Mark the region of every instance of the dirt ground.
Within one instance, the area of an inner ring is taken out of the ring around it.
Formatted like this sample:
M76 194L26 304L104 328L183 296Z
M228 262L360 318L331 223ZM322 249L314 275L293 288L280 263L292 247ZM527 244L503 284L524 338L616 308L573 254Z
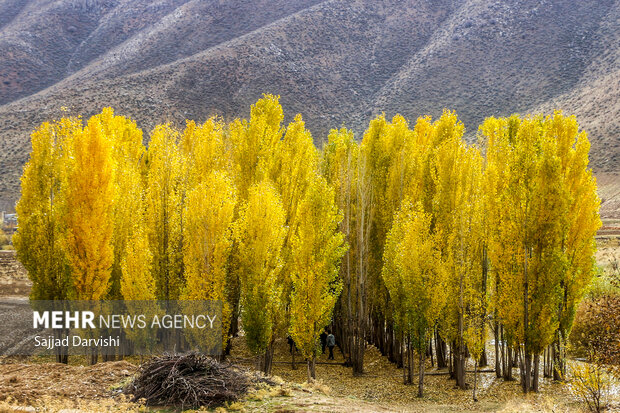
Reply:
M584 405L571 394L569 386L542 379L540 393L523 396L517 381L509 382L495 379L492 373L478 374L478 403L472 400L471 390L464 391L457 389L447 376L427 365L430 372L425 379L425 396L422 400L416 397L417 386L402 385L402 373L373 347L369 347L365 357L367 373L361 377L353 377L350 369L342 365L342 355L336 350L336 361L328 362L326 354L321 356L317 368L317 383L306 384L306 368L303 362L297 364L297 369L292 370L290 354L285 342L277 346L274 374L282 379L282 384L268 391L262 390L249 395L244 400L229 407L228 411L263 412L427 412L489 412L493 411L514 412L524 411L569 412L582 410ZM91 366L77 364L63 365L43 359L6 358L0 361L0 412L37 411L145 411L140 405L126 402L121 390L137 369L138 360L101 363ZM232 360L247 366L253 366L241 336L235 340ZM615 397L611 407L620 411L620 398ZM70 363L80 363L86 361L75 358ZM473 385L473 374L469 373L469 383ZM156 411L171 411L159 409L148 409Z
M557 383L541 377L540 393L523 396L517 381L506 382L487 372L478 374L478 402L473 402L471 390L458 390L443 371L436 371L428 360L424 399L416 398L417 385L407 386L402 384L402 369L398 369L373 347L368 347L365 357L366 374L361 377L353 377L350 368L344 366L340 351L335 351L336 361L327 361L327 355L322 355L317 366L317 382L309 385L305 383L307 375L305 365L297 354L297 369L292 369L289 348L284 340L277 344L273 373L282 379L282 384L275 389L259 391L228 407L227 411L264 412L365 412L513 412L530 411L561 412L584 411L585 405L571 393L570 383ZM136 371L140 360L132 359L87 366L84 359L73 357L68 365L55 363L49 358L0 357L0 412L46 411L81 412L146 411L143 406L128 402L120 391ZM0 297L26 297L30 287L29 281L23 277L0 277ZM618 242L600 242L597 260L606 270L620 255ZM229 360L251 368L255 363L244 343L243 337L237 337L233 343L233 351ZM609 397L611 411L620 411L620 383L614 383ZM493 368L492 342L486 347L490 366L482 369ZM468 372L468 382L473 386L473 374ZM174 411L148 408L149 411ZM519 377L516 368L513 376Z
M28 279L26 271L20 263L16 260L14 251L0 251L0 298L25 297L29 295L32 284L32 282Z
M92 399L108 398L120 392L113 386L118 386L135 372L137 366L125 361L121 361L101 363L91 366L77 365L66 365L43 360L34 363L32 359L22 361L18 359L2 360L0 367L0 399L10 398L21 403L30 404L47 396L54 398L79 399L77 398Z

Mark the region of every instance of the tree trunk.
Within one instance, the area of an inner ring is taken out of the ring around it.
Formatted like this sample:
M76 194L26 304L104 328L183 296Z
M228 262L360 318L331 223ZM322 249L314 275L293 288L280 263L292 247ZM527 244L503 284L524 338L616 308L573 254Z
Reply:
M532 383L532 391L534 392L538 392L539 372L540 356L541 355L538 354L534 355L534 369Z
M451 360L453 365L452 367L451 378L454 378L456 381L456 385L462 390L466 389L465 376L465 363L466 359L465 354L465 350L464 346L457 341L454 341L451 346Z
M95 346L90 348L90 355L89 364L91 365L93 365L97 364L98 358L98 347Z
M402 368L403 372L403 384L407 385L407 370L405 366L403 364ZM402 353L402 350L401 351Z
M235 282L231 282L231 289L228 298L232 312L229 327L221 333L227 334L228 338L223 353L223 358L230 355L232 348L232 339L238 335L239 327L240 296L240 281L237 275L234 275ZM177 342L178 346L177 349L180 349L181 343L180 335L177 335ZM226 328L223 325L222 328Z
M269 345L265 352L263 356L263 366L262 370L264 374L268 376L271 375L273 362L274 346L274 342L272 341Z
M512 367L517 369L518 365L520 354L518 354L518 350L516 348L512 350Z
M432 333L427 348L427 353L430 357L431 363L431 367L434 367L433 349L432 340Z
M524 367L524 370L522 374L523 386L523 390L525 394L531 390L532 356L530 353L525 352L523 359L522 367Z
M380 315L378 318L377 327L378 336L379 342L379 346L382 350L382 354L385 354L387 348L386 344L385 329L385 324L383 316Z
M445 342L441 338L438 332L439 331L435 331L435 342L436 352L435 350L437 361L437 369L447 368L446 357L446 346Z
M500 358L499 353L499 325L497 321L495 319L494 324L494 339L495 361L495 370L496 378L501 378Z
M552 356L551 347L549 346L545 349L544 353L543 366L544 366L543 371L543 377L548 378L552 377L552 372L551 368L552 364L551 354Z
M553 377L555 381L562 381L565 374L565 364L562 352L561 339L559 336L554 345L554 361L553 359L554 364Z
M418 392L417 397L422 398L423 396L423 392L424 370L424 365L425 357L424 359L425 354L424 351L420 351L419 358L419 371L418 388Z
M504 372L504 380L509 381L515 380L514 379L512 374L513 362L513 355L512 350L510 346L504 345L505 353L505 357L503 354L501 358L505 359L504 369L503 374Z
M482 254L482 290L485 298L487 294L488 270L488 256L487 249L486 245L483 245ZM479 366L486 367L488 364L486 352L486 344L483 340L482 346L483 345L482 351L479 362ZM487 314L486 304L483 307L483 319L485 319Z
M308 383L312 382L316 377L316 356L314 355L307 361L308 375Z
M479 362L475 361L474 376L473 395L473 401L478 401L476 396L477 380L477 373L478 363Z
M525 394L530 391L531 369L531 354L529 346L528 334L529 326L529 311L528 280L528 256L529 252L526 244L524 246L524 276L523 280L524 289L523 296L524 322L523 326L524 340L524 361L525 369L524 374L522 371L523 383L523 390Z
M363 366L363 362L365 347L365 342L363 337L359 333L355 333L353 338L352 353L352 358L353 376L361 376L364 372Z
M459 348L456 359L456 378L457 384L461 390L465 390L467 386L466 385L465 378L466 374L465 369L465 362L466 360L464 354L464 348Z
M448 365L449 378L452 379L456 379L455 374L455 368L454 347L454 342L452 342L450 346L449 356Z
M295 361L296 346L293 344L291 352L292 358L291 366L292 370L296 370L297 368Z
M464 390L466 389L465 376L465 360L464 337L464 321L463 317L464 307L463 301L464 289L463 284L464 275L461 270L459 277L459 296L458 319L458 337L456 382L460 389ZM461 251L463 248L463 241L461 238Z
M484 343L482 351L478 364L480 367L484 367L488 366L488 362L486 352L486 347Z
M404 368L406 356L406 351L403 350L406 344L404 338L396 338L392 329L391 339L390 341L392 342L391 346L393 355L390 357L390 361L397 363L397 368Z
M63 346L59 346L55 348L56 363L68 364L68 348ZM66 333L68 333L68 330L53 329L55 338L61 340Z
M411 344L411 340L409 337L407 340L406 350L407 356L407 379L406 384L412 385L411 384L413 383L414 369L414 350L412 345Z

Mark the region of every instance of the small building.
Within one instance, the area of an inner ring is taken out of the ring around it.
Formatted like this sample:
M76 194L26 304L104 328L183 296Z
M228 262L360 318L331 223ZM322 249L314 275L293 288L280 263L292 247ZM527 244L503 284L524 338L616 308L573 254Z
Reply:
M17 229L17 213L7 213L3 210L0 214L0 223L3 231L8 235L12 235Z

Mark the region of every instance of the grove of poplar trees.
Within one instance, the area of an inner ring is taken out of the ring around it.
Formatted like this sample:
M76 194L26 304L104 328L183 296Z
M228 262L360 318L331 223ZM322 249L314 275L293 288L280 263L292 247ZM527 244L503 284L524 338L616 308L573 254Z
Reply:
M201 125L189 120L182 131L167 123L153 128L147 148L137 124L107 108L84 123L80 118L69 117L42 125L31 135L32 151L21 180L22 194L17 206L19 230L13 238L18 255L33 282L31 299L221 300L225 335L221 338L227 354L240 329L262 372L271 373L276 341L290 336L307 363L308 379L314 379L321 332L328 326L334 331L346 362L356 376L364 373L364 350L372 344L403 370L404 383L413 385L417 366L418 396L423 397L424 370L428 356L436 367L447 369L459 388L466 389L467 360L474 365L473 395L476 399L477 368L487 364L487 352L494 351L496 377L513 380L513 367L518 367L523 392L537 391L540 371L559 380L565 375L565 349L576 309L594 273L595 234L600 225L595 179L588 165L589 141L575 119L558 112L545 116L487 118L478 130L475 144L464 141L465 128L454 112L445 111L438 120L421 116L413 127L399 114L389 121L383 114L372 120L359 143L349 129L332 130L320 151L299 114L286 127L278 96L266 95L251 107L250 118L228 122L214 116ZM486 348L492 335L494 348Z

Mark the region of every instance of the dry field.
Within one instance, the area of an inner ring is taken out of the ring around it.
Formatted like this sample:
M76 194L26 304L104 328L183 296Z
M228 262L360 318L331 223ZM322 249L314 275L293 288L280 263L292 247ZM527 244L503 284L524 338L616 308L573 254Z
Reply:
M265 412L416 412L420 411L467 412L501 411L506 412L536 411L563 412L584 410L584 405L571 393L570 384L561 384L541 378L541 393L522 396L518 381L508 382L496 379L492 372L479 373L478 386L478 402L473 402L471 391L457 390L444 371L437 371L428 362L425 383L425 396L422 400L416 397L417 386L402 385L402 373L373 347L368 348L365 360L366 375L353 378L350 368L344 367L342 355L336 350L336 361L329 362L326 355L321 356L317 369L318 383L306 385L306 370L298 355L296 369L292 369L288 347L284 341L277 345L274 374L282 379L282 384L270 389L263 389L249 395L243 400L228 407L228 411ZM83 358L73 357L68 365L58 364L47 358L4 357L0 359L0 412L45 411L145 411L144 407L127 401L121 390L135 372L140 361L136 358L87 366ZM6 270L8 261L4 259L0 271L0 298L26 299L30 285L22 270L10 263L10 271ZM599 241L598 262L603 268L607 268L620 257L620 247L616 239L609 241L606 237ZM243 337L237 337L234 342L231 360L249 368L255 364L244 344ZM620 383L614 383L610 407L620 412ZM484 368L490 370L493 364L492 342L487 345L490 367ZM173 411L168 409L148 408L149 411ZM473 374L469 373L469 382L473 384ZM519 377L516 368L513 376Z

